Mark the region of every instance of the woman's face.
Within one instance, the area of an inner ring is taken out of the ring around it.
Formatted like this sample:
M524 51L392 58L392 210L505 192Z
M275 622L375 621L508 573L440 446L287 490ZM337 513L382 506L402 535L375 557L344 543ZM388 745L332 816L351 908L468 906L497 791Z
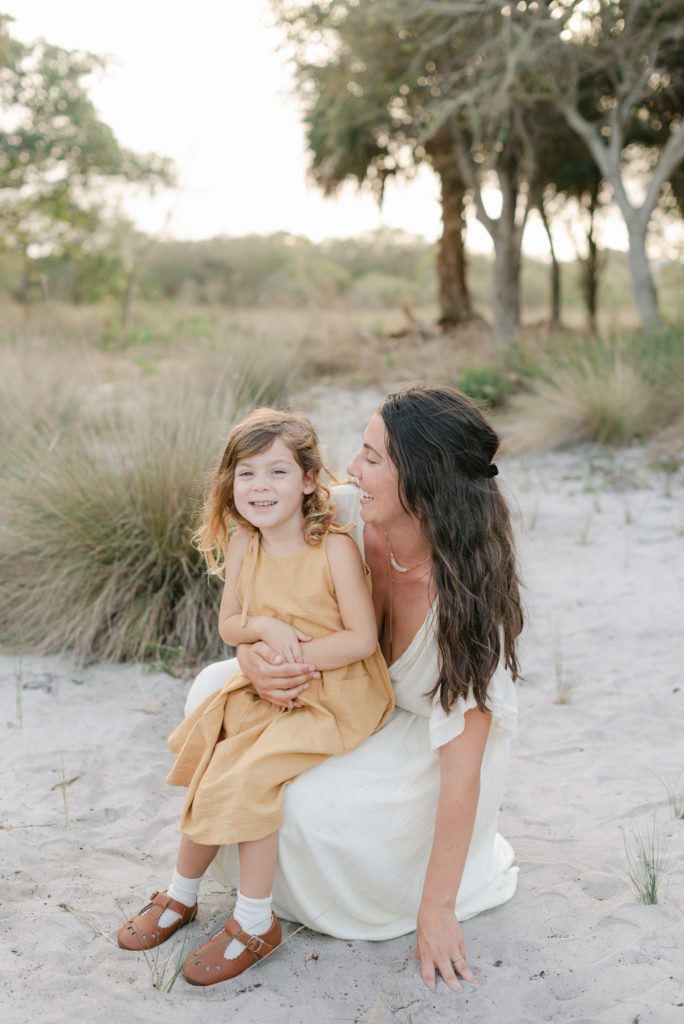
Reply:
M397 470L387 451L385 424L380 414L375 414L366 429L360 449L347 466L347 472L358 480L361 490L361 516L364 522L377 524L386 527L398 516L405 517L406 513L400 504Z

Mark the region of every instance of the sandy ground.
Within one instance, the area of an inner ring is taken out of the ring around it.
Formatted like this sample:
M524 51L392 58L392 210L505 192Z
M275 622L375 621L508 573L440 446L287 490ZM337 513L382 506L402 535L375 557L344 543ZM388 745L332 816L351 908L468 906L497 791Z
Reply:
M525 680L520 685L521 721L500 828L514 846L520 870L518 893L510 903L466 922L464 929L471 964L481 982L459 998L440 984L434 996L423 986L413 956L414 936L379 943L339 941L287 924L291 937L271 960L234 982L202 990L171 979L183 948L172 942L145 958L120 950L113 939L121 922L155 886L166 887L175 850L182 793L163 785L171 758L164 741L180 716L188 683L134 666L100 665L79 668L64 657L0 657L0 717L5 780L1 795L1 1019L17 1024L93 1021L114 1013L131 1024L151 1020L213 1023L230 1019L259 1024L326 1022L532 1024L543 1021L660 1024L684 1020L684 821L672 816L663 781L684 795L684 470L668 476L642 449L615 453L585 448L555 455L501 459L499 478L513 506L529 616L523 654ZM352 452L379 395L369 391L337 400L320 391L307 404L328 443L329 464L340 467ZM624 869L624 844L638 830L654 833L665 848L666 866L662 902L652 907L636 901ZM199 919L186 930L186 954L223 922L232 900L205 879ZM558 704L559 682L569 702Z

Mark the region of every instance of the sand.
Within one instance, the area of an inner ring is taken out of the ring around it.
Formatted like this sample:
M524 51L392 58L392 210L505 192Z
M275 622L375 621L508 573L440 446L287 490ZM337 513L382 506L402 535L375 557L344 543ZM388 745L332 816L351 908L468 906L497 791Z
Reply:
M171 759L164 740L179 718L189 682L133 665L76 666L66 657L4 656L0 659L3 786L1 808L2 1019L17 1024L93 1021L112 1015L128 1022L314 1022L532 1024L543 1021L660 1024L684 1020L684 821L673 817L663 781L684 795L684 473L660 470L644 448L619 452L584 447L558 454L500 458L500 481L512 502L529 618L524 640L520 735L515 745L500 827L515 848L521 876L514 900L463 924L469 959L480 983L458 997L440 983L435 996L423 985L413 956L414 936L379 943L339 941L286 923L288 940L272 959L233 982L202 990L171 979L182 952L180 939L145 957L120 950L114 941L118 927L154 887L166 888L172 865L182 793L163 784ZM332 397L320 388L306 403L328 444L328 461L338 467L352 454L379 396L375 391ZM665 874L659 905L645 906L635 898L624 868L624 841L631 845L635 830L656 835L665 848ZM186 930L186 954L223 923L232 899L207 878L202 885L200 918Z

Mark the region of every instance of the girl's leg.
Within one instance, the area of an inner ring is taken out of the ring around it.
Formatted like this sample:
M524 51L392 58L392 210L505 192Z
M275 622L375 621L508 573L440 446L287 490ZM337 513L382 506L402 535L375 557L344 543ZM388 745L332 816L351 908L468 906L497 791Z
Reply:
M261 935L269 929L272 923L271 892L277 859L278 845L278 833L276 832L260 840L243 842L238 844L241 880L233 915L237 922L244 931L252 934ZM226 948L223 956L227 959L233 959L242 954L245 948L237 939L233 939Z
M198 844L182 834L179 848L176 867L166 896L162 893L155 893L150 904L146 906L120 929L118 939L120 946L133 950L149 949L171 937L178 929L192 920L196 913L197 894L202 877L218 850L219 846ZM173 900L175 909L168 903Z
M278 846L278 831L262 839L254 841L246 841L238 844L241 880L240 891L245 895L254 899L260 899L270 897L277 860Z
M203 876L219 849L219 845L212 845L198 844L182 833L180 842L176 865L176 869L181 875L192 878Z
M209 865L214 858L219 848L217 845L198 844L182 833L179 847L175 871L170 885L168 889L168 896L186 906L191 907L195 905L201 880ZM165 909L159 920L160 927L168 927L180 919L180 915L170 909Z

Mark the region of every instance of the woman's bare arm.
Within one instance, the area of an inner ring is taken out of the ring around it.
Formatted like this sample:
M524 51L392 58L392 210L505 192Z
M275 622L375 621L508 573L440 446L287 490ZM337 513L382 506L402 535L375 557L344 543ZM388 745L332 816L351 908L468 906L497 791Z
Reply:
M440 766L440 790L432 849L426 874L417 925L417 944L415 956L421 961L421 975L430 989L435 992L435 974L438 969L446 984L454 991L463 992L458 976L472 982L476 981L467 963L463 934L454 911L458 891L472 835L480 789L480 770L491 721L491 713L473 709L465 713L465 727L463 733L439 748Z

